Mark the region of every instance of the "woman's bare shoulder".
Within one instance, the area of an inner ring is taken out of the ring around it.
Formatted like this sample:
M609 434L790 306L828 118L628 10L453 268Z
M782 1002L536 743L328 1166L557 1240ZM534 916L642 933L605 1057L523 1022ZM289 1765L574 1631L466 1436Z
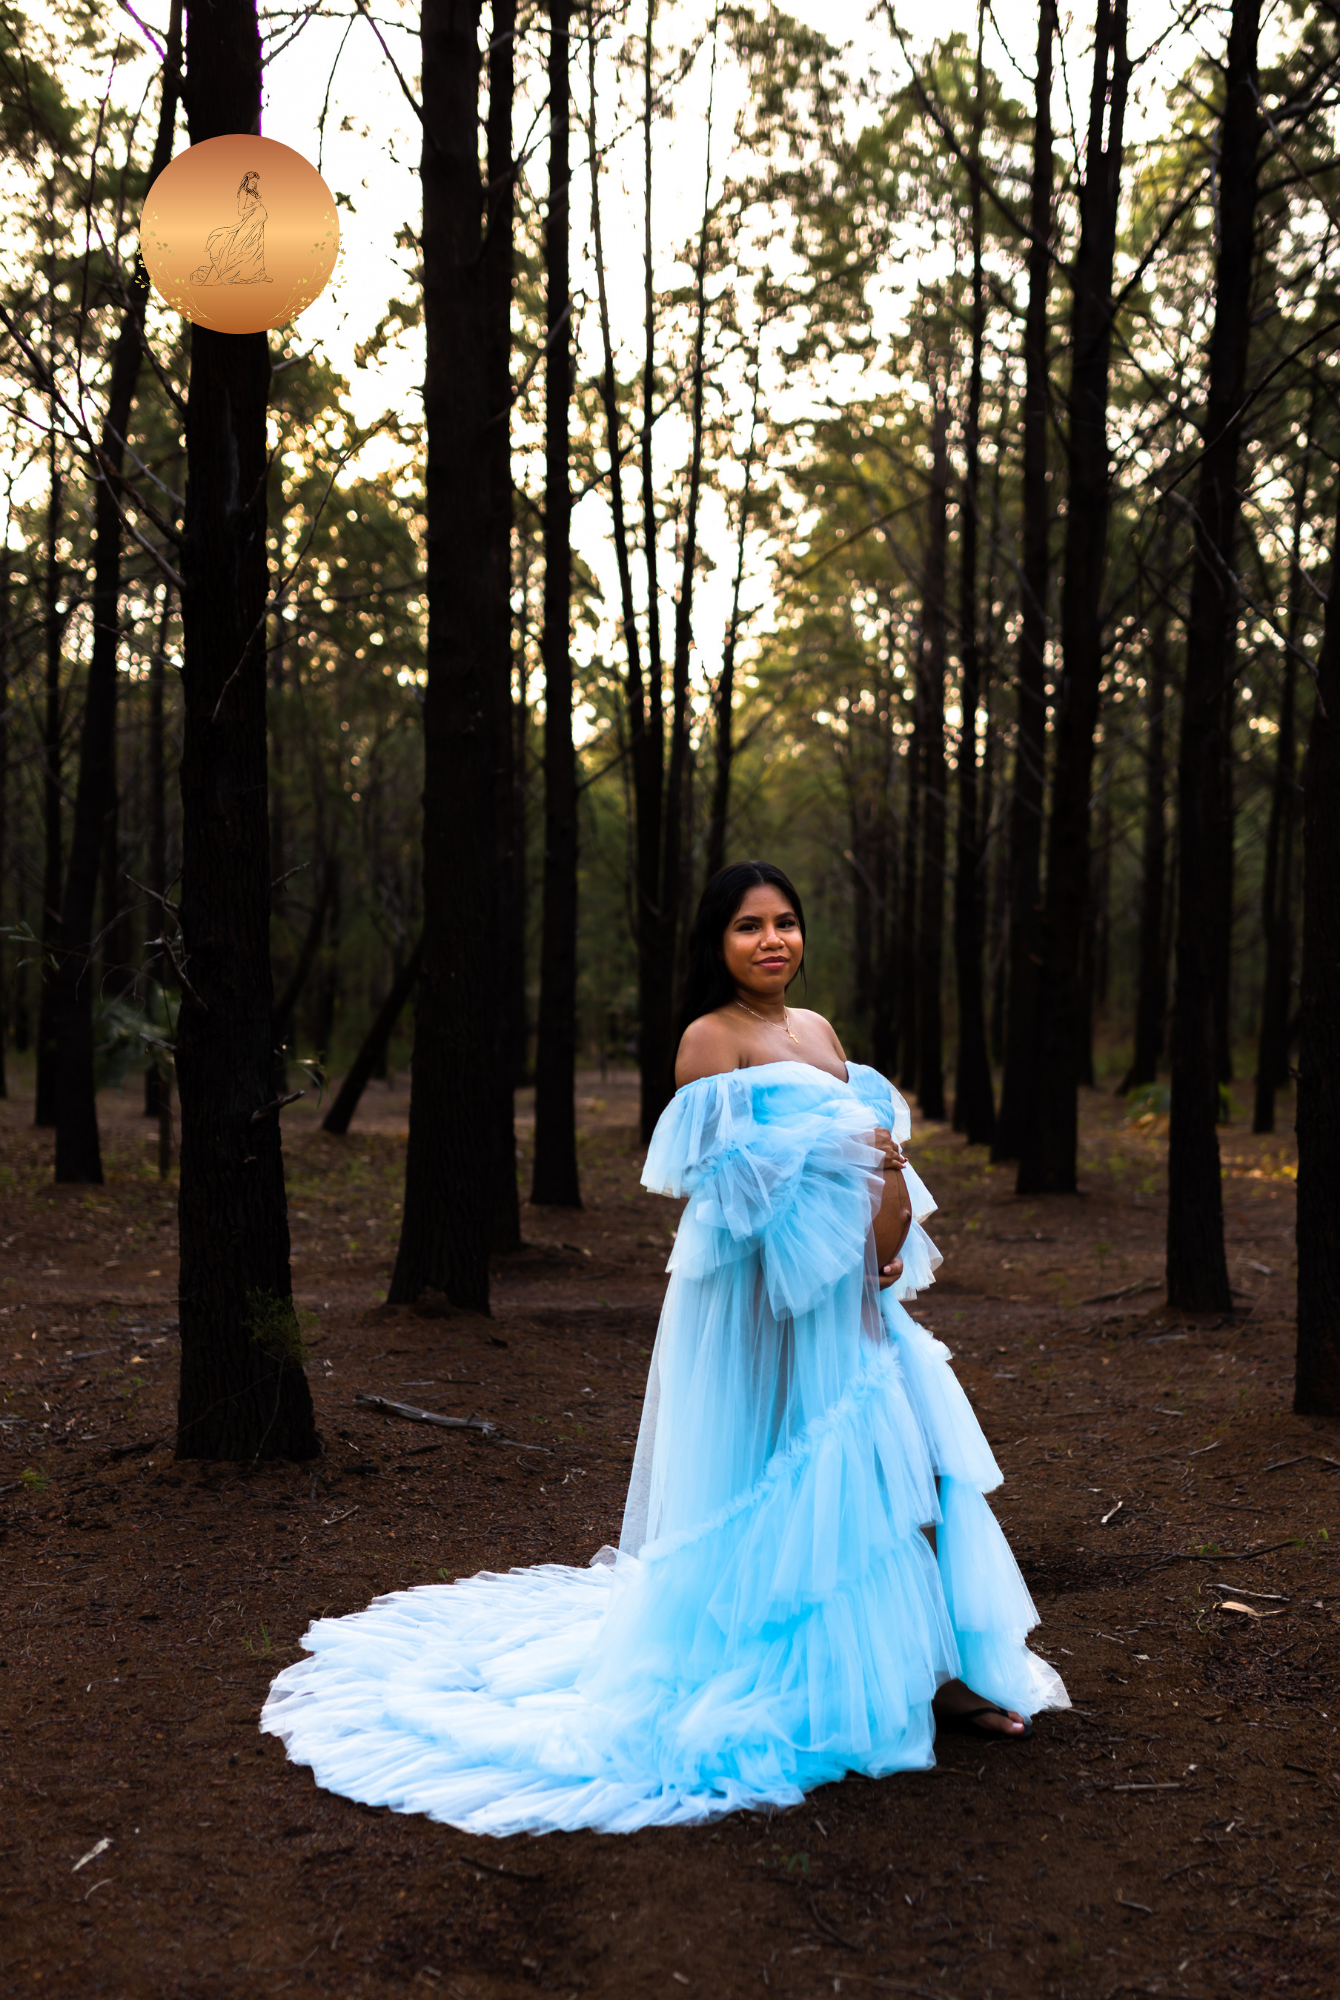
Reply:
M740 1066L741 1047L738 1029L719 1011L700 1016L688 1025L680 1042L675 1069L675 1086L680 1087L705 1077L733 1070Z
M815 1010L791 1007L789 1011L793 1022L811 1029L819 1039L827 1043L838 1057L845 1062L846 1056L839 1038L828 1019Z

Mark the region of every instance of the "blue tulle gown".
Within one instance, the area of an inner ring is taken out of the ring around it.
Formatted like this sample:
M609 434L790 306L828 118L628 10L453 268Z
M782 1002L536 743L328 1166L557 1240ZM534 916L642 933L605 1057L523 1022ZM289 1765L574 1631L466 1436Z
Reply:
M915 1220L896 1289L877 1290L870 1221L882 1187L872 1127L908 1136L907 1107L876 1070L852 1063L846 1082L804 1063L785 1061L698 1080L679 1090L655 1130L642 1180L650 1190L689 1197L675 1242L618 1551L603 1550L588 1568L546 1565L390 1593L355 1615L313 1623L304 1640L309 1655L276 1677L260 1721L327 1790L493 1835L588 1827L611 1831L698 1821L742 1807L794 1805L808 1789L854 1770L876 1776L933 1763L932 1696L951 1677L1023 1715L1069 1704L1059 1676L1024 1644L1038 1614L984 1495L1002 1476L941 1346L898 1302L931 1284L939 1256L920 1222L935 1204L909 1168Z

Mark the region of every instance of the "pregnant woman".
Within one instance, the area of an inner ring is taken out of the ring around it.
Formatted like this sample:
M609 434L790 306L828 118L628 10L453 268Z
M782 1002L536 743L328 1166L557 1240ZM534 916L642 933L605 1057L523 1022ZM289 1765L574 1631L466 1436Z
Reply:
M267 211L261 198L258 173L253 170L245 174L238 187L236 201L239 219L237 223L216 228L208 237L206 246L207 262L191 273L190 282L193 286L232 284L268 284L272 282L265 269L265 234Z
M873 1776L931 1765L936 1726L1021 1737L1038 1710L1068 1705L1060 1678L1024 1644L1037 1612L984 1496L1002 1477L941 1347L899 1303L929 1285L939 1257L920 1222L935 1206L900 1152L910 1124L906 1107L877 1071L847 1062L824 1018L785 1004L805 950L801 900L780 870L752 862L727 868L708 885L695 925L676 1093L654 1132L642 1180L651 1190L688 1198L676 1237L618 1551L602 1550L589 1569L549 1565L393 1593L350 1618L317 1621L303 1640L311 1655L277 1676L261 1720L328 1790L490 1834L586 1827L611 1831L704 1819L736 1808L795 1804L807 1789L855 1770Z

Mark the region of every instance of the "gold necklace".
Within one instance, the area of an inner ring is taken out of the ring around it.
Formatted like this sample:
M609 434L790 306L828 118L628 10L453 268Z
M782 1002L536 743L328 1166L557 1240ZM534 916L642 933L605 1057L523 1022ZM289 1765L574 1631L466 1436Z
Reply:
M773 1026L780 1025L750 1007L737 996L735 1002L742 1009L767 1025ZM799 1045L798 1039L790 1029L789 1020L789 1012L784 1005L783 1010L785 1032L794 1044Z

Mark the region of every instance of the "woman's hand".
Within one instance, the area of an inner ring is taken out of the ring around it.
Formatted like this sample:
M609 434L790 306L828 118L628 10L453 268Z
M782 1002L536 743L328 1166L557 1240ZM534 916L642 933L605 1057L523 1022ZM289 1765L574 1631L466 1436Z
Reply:
M901 1257L896 1257L880 1270L878 1279L879 1289L885 1289L895 1284L902 1274L904 1266Z
M873 1133L871 1143L884 1154L882 1165L884 1170L902 1169L908 1164L906 1155L886 1128L876 1128Z

